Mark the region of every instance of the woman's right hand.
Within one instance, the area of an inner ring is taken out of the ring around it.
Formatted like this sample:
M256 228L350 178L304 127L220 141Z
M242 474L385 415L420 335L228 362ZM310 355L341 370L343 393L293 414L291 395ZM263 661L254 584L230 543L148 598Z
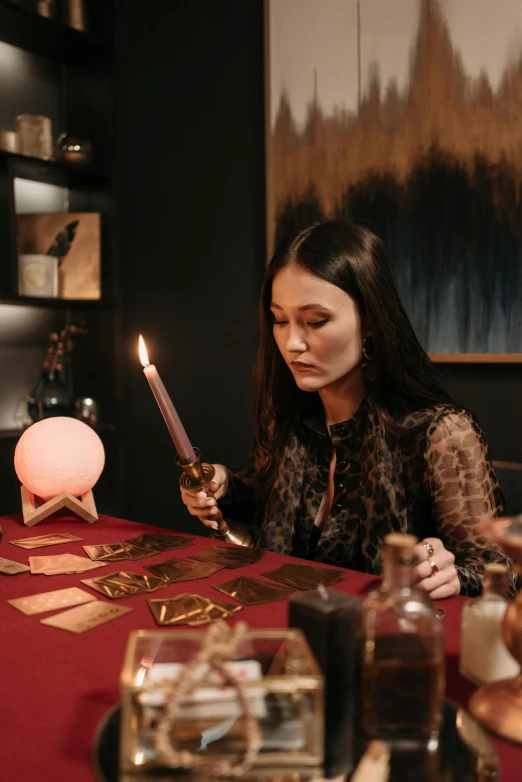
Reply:
M181 488L182 501L187 507L190 514L199 518L205 526L213 529L217 529L217 523L215 517L219 510L217 506L217 501L226 493L228 486L228 469L223 464L214 464L215 474L206 491L198 490L191 491Z

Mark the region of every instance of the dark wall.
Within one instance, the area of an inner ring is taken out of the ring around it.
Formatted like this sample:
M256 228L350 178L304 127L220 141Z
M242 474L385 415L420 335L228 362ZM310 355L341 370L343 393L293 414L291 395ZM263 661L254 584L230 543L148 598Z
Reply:
M495 470L505 495L507 514L522 513L522 412L521 408L522 394L522 364L455 364L436 365L441 379L456 401L469 408L477 418L485 433L490 449L491 456L494 461L519 464L517 469L496 466Z
M201 0L151 1L138 13L134 3L117 0L115 18L115 81L122 329L120 341L123 353L121 387L125 469L126 515L135 520L187 529L193 524L179 501L174 447L137 360L137 341L140 331L193 443L201 448L204 459L238 465L246 462L252 431L251 369L256 345L256 304L265 259L264 168L263 0L227 0L226 4Z

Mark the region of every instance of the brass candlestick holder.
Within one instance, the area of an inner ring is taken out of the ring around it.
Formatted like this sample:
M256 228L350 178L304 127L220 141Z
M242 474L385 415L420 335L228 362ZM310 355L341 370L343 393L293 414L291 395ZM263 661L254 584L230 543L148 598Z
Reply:
M199 448L194 448L197 457L195 461L188 463L183 463L177 457L176 462L183 472L179 480L180 487L189 490L202 490L207 492L208 496L213 496L208 487L215 474L215 469L212 464L201 462ZM218 507L218 513L213 516L218 525L218 529L211 532L211 537L237 545L248 547L254 547L254 538L246 526L238 522L226 521Z
M509 651L521 666L521 671L518 676L484 685L473 694L469 702L469 710L476 719L489 729L503 737L516 742L522 742L522 592L520 590L508 606L504 617L502 629L505 643ZM491 530L496 543L514 560L517 573L522 577L522 515L514 519L505 519L492 522Z

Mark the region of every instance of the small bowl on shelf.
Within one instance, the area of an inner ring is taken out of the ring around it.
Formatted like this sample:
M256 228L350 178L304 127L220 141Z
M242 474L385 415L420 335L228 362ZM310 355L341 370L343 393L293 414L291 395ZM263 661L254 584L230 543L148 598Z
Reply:
M92 160L92 144L87 140L71 136L66 133L62 133L55 142L54 149L54 159L61 162L71 163L75 165L86 165Z

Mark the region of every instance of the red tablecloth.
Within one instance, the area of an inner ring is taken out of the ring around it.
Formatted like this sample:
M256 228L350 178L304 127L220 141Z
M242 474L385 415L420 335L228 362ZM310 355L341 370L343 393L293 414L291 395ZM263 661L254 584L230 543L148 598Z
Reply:
M142 566L174 556L185 557L203 548L211 542L206 538L197 538L194 545L136 562L113 562L109 567L84 574L47 576L24 573L12 576L0 575L0 782L35 782L39 780L58 782L92 782L96 778L91 759L93 737L100 720L119 698L119 677L128 636L134 629L152 629L157 627L146 602L148 596L138 596L116 601L133 609L118 619L79 635L43 625L38 621L52 613L26 616L5 602L9 599L76 585L90 591L79 579L124 569L142 572ZM118 542L145 532L166 530L105 516L92 526L73 517L52 518L32 528L24 527L20 516L0 518L4 533L0 548L0 556L25 563L29 555L48 555L68 552L84 555L82 544ZM464 707L473 687L458 674L460 611L465 599L457 597L438 603L446 610L447 666L447 697ZM212 586L245 572L254 576L283 564L289 558L268 552L259 563L244 569L220 571L208 579L171 585L161 591L161 596L172 596L188 591L224 599ZM280 627L286 625L287 612L286 600L243 609L238 616L253 627ZM520 782L522 778L522 748L492 736L492 741L501 759L503 782ZM83 541L28 551L9 544L10 540L60 531L78 535ZM333 588L360 595L372 581L372 577L352 571L346 571L346 580Z

